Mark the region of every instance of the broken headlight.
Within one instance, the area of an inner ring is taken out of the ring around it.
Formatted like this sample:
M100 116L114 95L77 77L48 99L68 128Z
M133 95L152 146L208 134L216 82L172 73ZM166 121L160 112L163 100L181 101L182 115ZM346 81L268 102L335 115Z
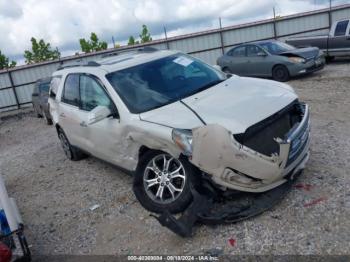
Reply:
M181 129L173 129L172 132L172 139L176 145L180 148L183 154L187 156L191 156L192 154L192 132L191 130Z
M307 61L303 58L299 57L288 57L289 61L295 63L304 63Z

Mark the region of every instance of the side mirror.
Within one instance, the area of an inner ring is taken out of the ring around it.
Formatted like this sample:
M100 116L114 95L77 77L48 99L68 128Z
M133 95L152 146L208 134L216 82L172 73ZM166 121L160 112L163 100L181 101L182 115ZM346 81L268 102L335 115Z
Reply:
M260 52L256 54L258 55L256 56L263 57L267 56L268 55L264 52Z
M112 115L112 113L110 109L105 106L97 106L91 111L90 112L88 116L88 125L90 125L100 121Z

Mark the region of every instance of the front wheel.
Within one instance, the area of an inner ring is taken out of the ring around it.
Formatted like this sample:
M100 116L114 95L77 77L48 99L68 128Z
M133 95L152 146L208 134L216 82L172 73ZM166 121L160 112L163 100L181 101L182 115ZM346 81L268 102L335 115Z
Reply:
M145 153L141 158L135 174L133 189L136 197L144 208L152 212L161 213L166 210L172 213L178 213L183 211L190 204L192 197L190 186L193 180L196 175L197 169L186 159L172 157L171 155L160 151L150 151Z
M286 66L282 65L278 65L274 67L272 71L272 76L274 80L281 82L285 82L289 80L290 76L289 77L289 72Z

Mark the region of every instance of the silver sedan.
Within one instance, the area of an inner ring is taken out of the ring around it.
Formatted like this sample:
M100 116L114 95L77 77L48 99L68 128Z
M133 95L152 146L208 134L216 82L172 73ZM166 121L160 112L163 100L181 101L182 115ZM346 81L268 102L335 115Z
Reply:
M244 44L234 47L225 54L217 59L217 63L224 72L232 73L243 76L272 77L274 80L283 82L288 81L290 77L306 74L320 70L324 67L325 59L323 52L316 47L300 48L296 48L283 42L275 41L261 41L257 42Z

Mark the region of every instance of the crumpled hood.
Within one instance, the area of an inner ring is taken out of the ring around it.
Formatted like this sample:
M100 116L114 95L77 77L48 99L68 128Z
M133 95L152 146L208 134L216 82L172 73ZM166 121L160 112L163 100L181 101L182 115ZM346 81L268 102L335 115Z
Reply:
M316 47L308 47L304 48L300 48L289 51L284 52L279 55L296 55L305 59L309 59L314 58L317 56L318 56L320 49Z
M243 133L250 126L274 114L295 100L297 96L294 92L288 85L274 81L234 76L225 81L204 91L182 100L189 108L188 108L180 102L173 103L164 107L140 114L140 119L176 128L190 129L204 125L195 114L196 113L206 124L219 124L234 133ZM191 108L195 113L188 109Z

